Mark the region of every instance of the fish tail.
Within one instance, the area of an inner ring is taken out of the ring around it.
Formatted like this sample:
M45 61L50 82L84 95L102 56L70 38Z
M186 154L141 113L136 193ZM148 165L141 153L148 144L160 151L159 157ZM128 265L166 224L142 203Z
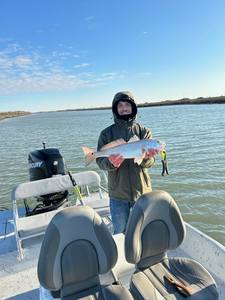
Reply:
M87 166L97 157L93 156L93 154L95 151L87 147L83 146L82 147L82 148L85 154L86 160L86 166Z

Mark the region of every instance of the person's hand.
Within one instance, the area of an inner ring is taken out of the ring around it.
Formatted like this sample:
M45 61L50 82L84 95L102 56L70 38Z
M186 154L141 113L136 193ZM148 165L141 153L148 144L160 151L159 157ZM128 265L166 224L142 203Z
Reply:
M160 150L159 152L159 149L156 149L148 148L145 154L145 157L143 158L148 159L154 157L155 155L159 154Z
M121 164L125 159L124 157L123 159L123 156L119 154L112 154L109 156L109 160L113 165L115 167L119 167Z

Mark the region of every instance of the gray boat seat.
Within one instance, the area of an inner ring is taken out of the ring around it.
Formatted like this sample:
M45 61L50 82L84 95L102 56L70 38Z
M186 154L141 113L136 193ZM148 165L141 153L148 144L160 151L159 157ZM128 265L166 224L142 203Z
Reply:
M134 300L127 288L121 285L100 285L99 274L104 274L111 270L116 264L118 256L116 245L109 231L99 215L89 206L75 206L66 208L55 215L47 228L41 248L38 263L38 276L41 286L50 291L60 291L60 299L69 300L76 299L89 300L93 299L104 300L118 300L122 299L127 300Z
M137 300L158 300L167 299L169 300L189 298L189 291L191 295L190 299L197 300L207 300L211 299L214 300L218 299L218 290L215 281L206 269L195 260L187 258L168 258L167 251L177 249L186 237L186 228L178 207L172 197L164 191L154 191L145 194L140 197L134 206L129 219L125 236L125 256L127 261L136 265L136 270L133 275L130 282L130 291L134 293ZM184 289L172 284L166 277L166 276L184 287ZM186 287L188 291L184 291Z
M13 202L13 215L16 239L18 251L18 258L23 259L24 257L22 241L31 238L44 234L47 227L53 216L60 210L69 205L67 202L57 210L47 212L27 217L22 217L18 211L18 201L21 201L25 199L31 199L43 195L55 193L64 191L74 189L71 181L69 175L65 175L63 176L55 177L18 184L12 191L11 195ZM82 194L83 198L79 203L77 200L77 205L87 205L95 209L99 213L101 217L108 217L110 214L109 199L107 189L102 186L101 181L102 183L101 176L104 183L107 187L107 178L105 173L101 169L99 174L94 171L90 171L80 172L72 174L74 180L79 188L83 190ZM89 188L99 191L95 193L90 193Z

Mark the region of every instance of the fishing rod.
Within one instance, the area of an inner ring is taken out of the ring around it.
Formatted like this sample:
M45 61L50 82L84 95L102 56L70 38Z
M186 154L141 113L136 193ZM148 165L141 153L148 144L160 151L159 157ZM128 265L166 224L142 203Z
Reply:
M84 202L83 201L82 194L81 196L80 190L75 181L72 175L72 172L70 171L68 171L68 174L74 188L75 192L76 193L78 198L81 203L81 204L85 206Z

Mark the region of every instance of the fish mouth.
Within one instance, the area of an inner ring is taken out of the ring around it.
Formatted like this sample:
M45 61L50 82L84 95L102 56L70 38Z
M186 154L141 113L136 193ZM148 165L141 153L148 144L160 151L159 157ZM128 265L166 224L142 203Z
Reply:
M158 142L162 145L158 145L160 146L158 147L160 151L163 151L165 146L166 146L166 143L161 141Z

